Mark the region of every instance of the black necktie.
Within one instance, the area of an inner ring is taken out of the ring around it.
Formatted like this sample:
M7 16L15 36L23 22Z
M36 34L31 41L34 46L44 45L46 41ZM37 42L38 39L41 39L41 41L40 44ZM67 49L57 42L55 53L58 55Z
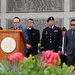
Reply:
M16 30L18 29L17 27Z
M75 40L75 30L73 30L73 43Z
M19 28L15 28L15 30L19 30Z
M73 30L73 37L75 37L75 30Z
M52 30L52 25L51 28Z

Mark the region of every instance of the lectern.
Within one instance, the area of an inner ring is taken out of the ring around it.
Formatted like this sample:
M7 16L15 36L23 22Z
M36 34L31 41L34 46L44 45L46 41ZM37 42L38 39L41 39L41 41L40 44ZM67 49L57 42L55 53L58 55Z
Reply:
M24 54L24 49L26 42L26 40L22 31L23 30L0 30L0 60L1 62L2 58L6 57L12 54L18 52L22 52L20 53Z

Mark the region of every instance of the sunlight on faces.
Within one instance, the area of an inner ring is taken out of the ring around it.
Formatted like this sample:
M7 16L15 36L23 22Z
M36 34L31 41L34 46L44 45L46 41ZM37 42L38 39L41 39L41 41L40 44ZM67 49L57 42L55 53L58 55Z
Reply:
M32 28L34 24L35 23L31 20L28 20L28 22L27 26L30 28Z
M17 28L20 26L20 22L19 19L15 18L13 21L14 27Z
M75 21L72 21L70 25L71 25L71 29L75 30Z
M48 23L49 26L53 26L54 24L54 20L49 20Z

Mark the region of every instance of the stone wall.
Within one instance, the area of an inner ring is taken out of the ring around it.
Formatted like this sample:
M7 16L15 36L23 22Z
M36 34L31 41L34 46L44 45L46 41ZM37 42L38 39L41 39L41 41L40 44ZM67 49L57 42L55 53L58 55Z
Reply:
M13 18L17 16L21 18L22 22L23 25L26 26L27 26L27 19L30 18L34 19L35 25L34 27L40 30L40 33L42 33L43 28L47 26L47 22L46 21L49 16L53 16L55 19L55 24L60 27L62 28L64 25L68 30L70 26L69 27L70 19L74 18L75 12L75 0L0 0L0 26L1 26L5 29L10 28L13 24L12 22Z

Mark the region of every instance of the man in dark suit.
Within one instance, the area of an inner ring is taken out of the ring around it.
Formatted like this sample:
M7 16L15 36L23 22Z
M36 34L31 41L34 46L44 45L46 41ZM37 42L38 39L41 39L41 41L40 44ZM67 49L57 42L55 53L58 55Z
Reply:
M68 66L73 65L75 66L75 19L72 19L70 23L71 27L72 28L68 30L65 35L64 42L64 48L65 54L67 57L67 64Z
M47 22L49 26L44 29L43 28L42 39L42 46L44 51L47 50L54 50L56 52L60 53L62 44L62 33L61 29L55 26L54 22L54 18L52 16L48 18L47 21Z
M33 56L38 54L38 44L40 40L40 34L39 30L33 28L34 24L34 23L33 19L28 19L28 25L27 23L28 29L27 30L29 38L28 45L29 43L28 47L29 45L27 56L28 57L31 53Z

